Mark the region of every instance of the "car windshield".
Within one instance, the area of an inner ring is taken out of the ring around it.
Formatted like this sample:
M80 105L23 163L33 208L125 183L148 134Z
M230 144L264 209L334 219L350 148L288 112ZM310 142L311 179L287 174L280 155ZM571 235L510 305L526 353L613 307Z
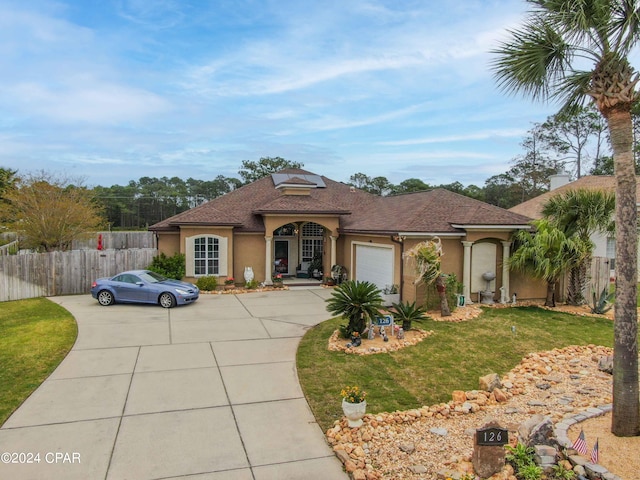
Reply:
M141 272L140 276L143 280L149 283L157 283L166 280L166 277L163 276L157 273L150 271L146 272Z

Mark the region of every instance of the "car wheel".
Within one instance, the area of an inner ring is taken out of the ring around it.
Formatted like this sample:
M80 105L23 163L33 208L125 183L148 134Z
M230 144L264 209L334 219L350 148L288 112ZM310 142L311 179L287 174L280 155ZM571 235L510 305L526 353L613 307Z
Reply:
M165 292L160 295L159 300L159 304L164 308L171 308L175 306L176 302L175 298L171 293Z
M114 298L112 293L106 290L103 290L98 293L97 298L98 301L100 305L104 306L108 306L114 303Z

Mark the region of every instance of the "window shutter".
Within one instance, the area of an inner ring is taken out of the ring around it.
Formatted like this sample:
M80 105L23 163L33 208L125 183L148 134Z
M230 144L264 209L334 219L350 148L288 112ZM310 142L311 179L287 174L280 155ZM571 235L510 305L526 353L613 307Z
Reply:
M228 276L228 266L227 264L228 252L227 248L228 240L226 237L214 237L218 239L219 249L219 276Z
M185 240L185 267L186 267L185 271L187 277L195 277L194 252L194 241L195 237L187 237Z

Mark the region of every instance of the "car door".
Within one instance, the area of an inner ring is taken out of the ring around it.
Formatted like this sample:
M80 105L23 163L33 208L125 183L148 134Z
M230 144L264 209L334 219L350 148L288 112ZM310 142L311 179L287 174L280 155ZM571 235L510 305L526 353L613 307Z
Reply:
M145 283L137 276L132 274L121 274L113 278L114 284L114 289L116 294L116 298L118 301L129 302L144 302L148 301L149 293Z

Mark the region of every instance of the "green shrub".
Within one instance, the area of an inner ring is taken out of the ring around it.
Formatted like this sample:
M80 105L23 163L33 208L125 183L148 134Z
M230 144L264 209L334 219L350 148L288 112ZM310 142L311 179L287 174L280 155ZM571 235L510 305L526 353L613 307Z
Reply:
M186 263L184 254L177 253L171 257L166 256L163 252L161 254L155 257L148 269L164 276L168 278L180 280L185 276L186 270Z
M218 282L217 277L213 276L205 276L198 278L196 284L198 288L203 291L211 291L216 290Z
M406 332L412 328L412 322L421 320L426 317L424 307L416 306L416 302L408 303L410 302L401 302L399 303L393 303L391 310L392 310L396 322L402 322L402 327Z
M505 458L514 468L517 478L524 480L538 480L542 478L543 469L536 465L534 459L534 449L519 442L515 447L506 446L507 453Z
M364 281L346 281L335 288L327 302L327 310L334 315L340 315L348 320L348 325L345 329L341 329L341 334L350 337L354 331L361 335L367 326L368 320L372 320L381 313L379 311L382 306L382 299L380 296L380 291L375 284Z
M259 282L255 279L252 280L245 283L245 288L249 289L250 290L256 289L259 285Z
M559 464L552 466L552 472L553 476L552 478L556 480L572 480L576 478L576 473L572 470L568 469L562 464Z

